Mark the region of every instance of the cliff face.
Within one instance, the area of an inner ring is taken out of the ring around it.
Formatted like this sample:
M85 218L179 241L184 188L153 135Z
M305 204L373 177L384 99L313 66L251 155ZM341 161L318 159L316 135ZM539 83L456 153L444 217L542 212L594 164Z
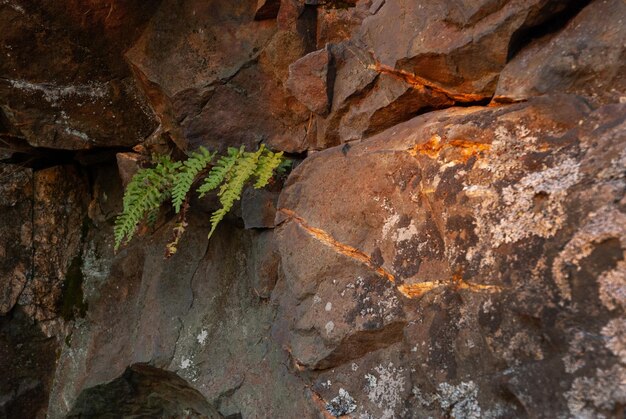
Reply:
M0 383L0 417L80 417L101 414L202 417L348 417L369 418L623 417L626 400L626 24L626 5L622 0L560 1L247 0L243 1L46 1L0 0L0 277L0 366L6 373ZM192 203L187 231L174 257L162 258L175 221L165 208L154 229L145 231L117 254L113 253L112 221L120 210L123 187L141 154L171 152L177 157L201 145L214 149L262 142L299 160L282 189L244 193L241 208L206 241L212 199Z

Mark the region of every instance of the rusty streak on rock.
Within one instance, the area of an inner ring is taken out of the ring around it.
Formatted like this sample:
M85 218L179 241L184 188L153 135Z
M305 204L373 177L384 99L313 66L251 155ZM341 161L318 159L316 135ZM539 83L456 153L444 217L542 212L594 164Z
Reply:
M416 145L410 148L408 152L411 156L416 157L420 155L424 155L432 159L436 159L444 149L458 149L461 155L461 157L457 159L452 159L452 161L464 163L470 158L490 149L491 145L489 144L474 142L460 139L456 139L446 143L442 143L440 135L435 134L425 143Z
M395 280L394 276L381 267L376 267L369 256L354 247L344 244L336 240L329 234L321 229L310 226L307 222L293 211L282 207L279 211L284 214L299 225L320 242L330 247L339 253L361 262L376 272L380 276L388 280L395 284Z
M499 292L503 289L495 285L473 284L467 282L463 280L460 274L454 274L450 281L430 281L413 284L404 284L399 286L398 289L401 293L409 298L416 298L421 296L428 292L440 287L447 286L451 287L457 290L467 290L475 292L486 292L490 293Z
M312 227L301 217L291 210L286 208L281 208L279 211L295 222L317 240L339 253L361 262L370 268L381 277L395 284L395 277L383 268L377 266L372 262L371 257L358 249L340 242L335 239L328 233L318 228ZM501 291L501 287L493 285L472 284L463 280L460 274L455 274L450 281L429 281L413 284L403 284L396 287L401 294L408 298L415 298L420 297L426 293L442 286L448 286L458 290L467 290L475 292L496 292Z
M368 65L367 68L375 71L381 74L386 74L392 77L403 80L406 83L418 90L429 89L433 91L444 95L456 102L464 103L481 101L488 97L484 95L456 93L450 92L428 80L417 75L403 70L399 70L383 64L379 62L375 62L377 63Z

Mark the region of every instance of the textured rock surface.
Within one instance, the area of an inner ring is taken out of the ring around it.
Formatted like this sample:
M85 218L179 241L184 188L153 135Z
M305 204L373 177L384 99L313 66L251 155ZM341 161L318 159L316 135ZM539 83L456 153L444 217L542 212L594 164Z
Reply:
M122 58L123 51L129 47L141 32L159 1L139 1L102 3L98 1L48 1L36 2L16 0L0 1L0 56L0 127L34 146L69 149L83 149L104 146L131 146L142 141L156 126L153 114L146 104Z
M0 170L0 176L2 180L0 187L0 209L1 219L5 221L0 226L0 236L3 240L0 244L0 255L2 259L1 267L0 300L0 315L6 315L13 307L32 273L32 257L31 253L32 245L33 182L31 170L12 165L1 165Z
M103 2L0 0L0 294L0 418L123 415L222 417L482 418L622 418L626 401L625 311L626 307L626 141L623 28L624 4L618 0L575 1L531 0L510 1L292 0ZM115 255L112 248L112 225L121 207L122 187L152 153L170 153L176 160L198 145L219 149L234 145L256 146L261 141L299 161L283 189L282 180L263 191L249 190L208 243L206 235L216 196L191 200L187 230L173 258L162 259L175 222L171 209L163 208L153 229L143 226L132 243Z
M278 239L285 279L280 304L284 309L283 338L298 366L314 371L320 369L319 394L329 401L341 387L350 393L358 407L357 414L384 417L387 410L397 417L439 415L474 417L470 412L499 416L556 417L560 415L618 415L626 395L620 380L626 372L620 353L624 315L612 298L602 287L624 287L616 277L623 274L626 177L624 105L613 105L593 111L580 98L559 95L499 108L468 108L433 112L400 125L348 150L330 149L306 160L291 176L279 202ZM458 391L465 402L445 399Z
M608 103L626 100L626 70L625 66L626 48L623 41L626 37L626 4L621 1L595 1L568 23L562 31L552 37L531 45L516 56L502 71L495 94L498 101L512 101L525 99L531 96L557 92L583 94L595 102Z

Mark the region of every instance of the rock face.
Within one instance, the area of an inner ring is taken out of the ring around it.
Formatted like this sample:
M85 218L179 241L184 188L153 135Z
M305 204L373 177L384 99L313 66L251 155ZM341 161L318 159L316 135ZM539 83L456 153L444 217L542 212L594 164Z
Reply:
M335 148L310 157L293 173L279 203L278 239L285 279L281 305L289 334L282 336L297 364L319 373L316 383L323 398L330 401L341 387L355 399L358 414L382 418L390 410L396 417L425 416L483 417L557 417L567 411L574 415L617 415L626 395L619 380L625 373L617 329L624 319L614 287L624 287L615 276L622 275L625 244L625 188L624 105L614 105L594 111L583 101L570 95L534 99L524 104L503 107L452 109L428 114L399 125L343 152ZM462 401L449 401L447 392L462 392ZM559 387L564 391L547 395L545 389Z
M113 416L190 417L519 418L622 418L626 404L626 103L624 27L626 8L622 0L571 1L539 0L502 1L294 0L100 2L0 0L0 276L0 418ZM246 190L238 207L206 241L216 196L191 200L186 232L170 260L163 257L177 219L165 206L153 227L142 227L133 242L114 253L112 226L122 204L123 187L154 152L178 159L198 146L222 150L230 146L256 147L260 142L295 159L290 177L264 190Z

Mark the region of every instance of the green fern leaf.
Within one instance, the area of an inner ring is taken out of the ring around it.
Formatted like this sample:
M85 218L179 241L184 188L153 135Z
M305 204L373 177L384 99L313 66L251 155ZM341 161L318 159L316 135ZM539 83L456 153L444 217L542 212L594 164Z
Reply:
M229 177L231 172L244 151L244 145L238 149L236 148L228 148L227 155L221 157L211 170L202 184L197 190L201 198L207 193L215 189L219 186Z
M243 155L236 162L232 170L232 176L227 178L221 188L219 192L221 208L215 211L211 217L211 229L208 235L210 239L218 224L231 209L236 201L240 199L244 187L246 183L255 172L260 157L266 148L262 144L258 151L253 153L247 153L243 152L243 147L240 149Z
M276 169L281 163L284 159L283 158L283 152L275 153L271 152L270 150L266 150L266 153L259 158L257 167L254 174L257 179L254 185L256 189L262 188L267 185L269 181L272 177Z
M175 209L176 213L179 213L182 205L192 185L196 178L210 163L215 155L215 153L211 153L203 147L200 147L197 152L193 152L181 167L179 172L176 174L173 182L172 195L172 203Z

